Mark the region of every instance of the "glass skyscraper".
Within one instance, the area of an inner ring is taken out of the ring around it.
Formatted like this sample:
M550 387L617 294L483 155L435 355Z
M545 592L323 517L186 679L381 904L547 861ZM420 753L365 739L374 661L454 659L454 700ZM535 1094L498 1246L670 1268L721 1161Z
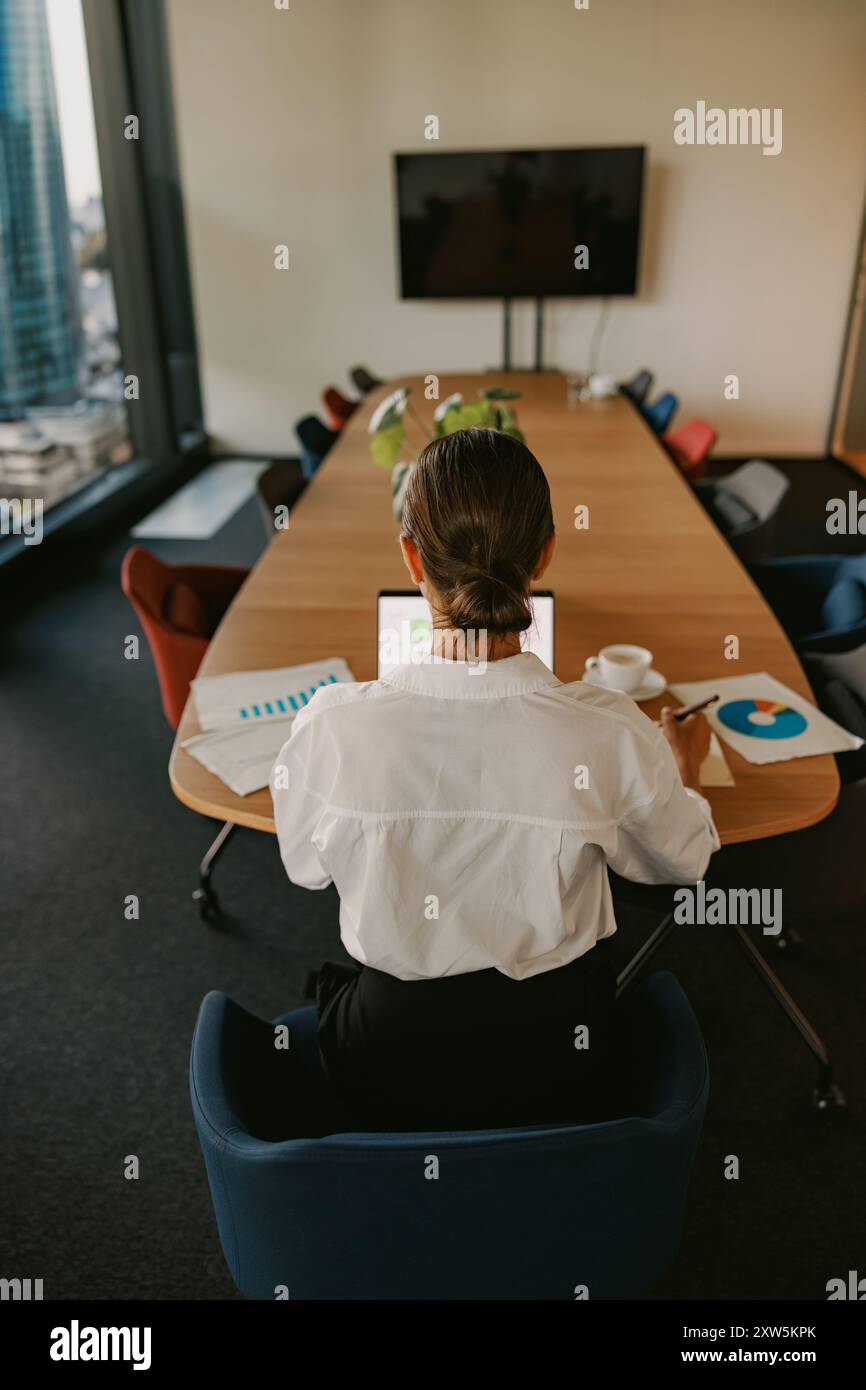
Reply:
M78 394L81 335L77 271L74 262L45 4L45 0L0 0L0 418L19 418L28 406L72 402Z

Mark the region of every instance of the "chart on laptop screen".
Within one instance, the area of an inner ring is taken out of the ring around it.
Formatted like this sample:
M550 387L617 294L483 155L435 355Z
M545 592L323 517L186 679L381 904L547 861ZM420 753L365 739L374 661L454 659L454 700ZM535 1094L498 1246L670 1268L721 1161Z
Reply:
M430 659L432 647L432 618L426 599L416 591L389 591L380 593L378 600L378 674L381 679L398 665L421 663ZM552 593L540 591L532 595L533 624L521 637L523 649L534 653L552 670L554 653L554 599ZM467 660L483 660L485 655L483 634L479 632L474 639L470 638L466 654Z

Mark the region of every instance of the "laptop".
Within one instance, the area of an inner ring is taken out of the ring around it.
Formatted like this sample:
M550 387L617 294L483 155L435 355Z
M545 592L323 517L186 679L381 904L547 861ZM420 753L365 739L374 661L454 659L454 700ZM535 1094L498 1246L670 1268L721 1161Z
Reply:
M383 590L378 593L377 616L378 677L382 678L398 665L421 663L429 657L432 637L432 619L426 599L416 590ZM537 590L530 595L533 618L532 626L522 634L522 648L535 654L549 669L553 670L554 650L554 596L550 590Z

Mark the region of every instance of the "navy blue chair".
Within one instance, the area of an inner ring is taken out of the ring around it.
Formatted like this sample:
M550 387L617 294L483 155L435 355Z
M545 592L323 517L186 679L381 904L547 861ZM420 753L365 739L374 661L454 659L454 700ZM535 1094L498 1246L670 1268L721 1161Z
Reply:
M620 389L622 393L631 399L634 404L639 407L643 404L653 384L654 376L652 372L647 369L641 369L629 381L621 384Z
M309 481L326 456L330 449L339 437L339 432L328 428L317 416L308 415L297 421L294 428L301 447L301 469L304 480Z
M225 1258L237 1288L250 1299L575 1299L578 1286L586 1286L589 1298L637 1298L652 1286L677 1255L690 1168L701 1130L708 1094L708 1064L699 1025L676 978L662 971L622 997L619 1003L617 1095L610 1109L621 1117L597 1124L463 1132L379 1133L340 1129L350 1123L320 1070L315 1038L317 1012L310 1006L285 1015L295 1056L303 1065L303 1083L294 1095L281 1076L282 1052L274 1046L274 1024L253 1016L222 993L212 992L203 1000L193 1040L190 1073L191 1097ZM438 1159L438 1178L426 1177ZM304 1118L313 1101L316 1116Z
M666 431L679 405L678 399L672 392L667 392L650 404L640 406L641 413L656 434L661 434Z
M798 651L825 652L848 651L866 642L866 554L854 555L805 555L773 558L753 566L751 571L762 592Z

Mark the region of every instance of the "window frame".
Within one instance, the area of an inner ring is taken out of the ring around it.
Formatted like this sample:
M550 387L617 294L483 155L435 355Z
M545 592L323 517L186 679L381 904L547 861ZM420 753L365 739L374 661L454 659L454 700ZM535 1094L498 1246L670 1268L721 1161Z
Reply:
M204 426L192 291L176 141L170 60L164 0L81 0L102 186L108 248L116 306L123 375L139 378L138 399L124 400L133 451L131 460L108 470L48 509L43 516L43 538L87 520L101 525L113 515L146 508L208 462L208 441ZM23 537L14 534L0 538L0 567L41 546L25 546ZM126 139L123 129L128 115L139 117L139 139Z

